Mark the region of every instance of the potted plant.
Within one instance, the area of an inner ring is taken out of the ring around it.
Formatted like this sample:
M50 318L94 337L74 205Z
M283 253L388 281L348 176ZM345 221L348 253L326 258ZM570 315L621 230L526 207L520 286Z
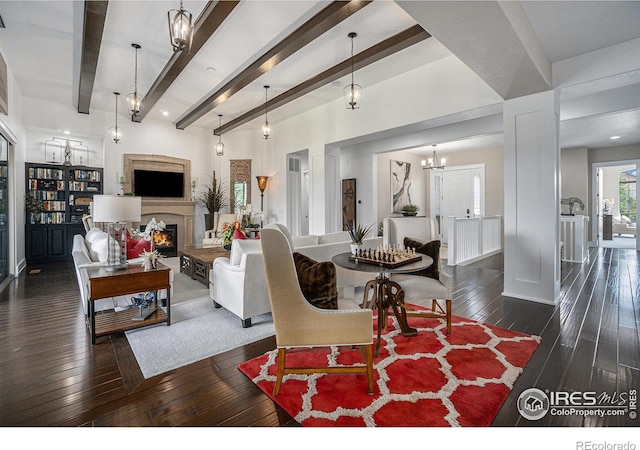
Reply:
M214 179L213 183L205 187L205 188L196 199L198 203L207 208L208 213L205 214L205 225L207 231L215 228L214 217L215 214L220 212L221 209L227 206L226 199L226 191L222 181L217 181Z
M350 236L352 241L351 248L352 253L355 255L362 245L363 241L366 236L370 231L374 224L364 226L360 224L356 224L352 221L347 221L347 230Z
M41 219L41 213L47 212L44 201L36 198L30 195L25 195L25 205L27 210L31 215L31 223L40 223Z
M401 210L403 215L406 216L416 216L419 209L420 208L415 205L411 204L408 204L403 206Z

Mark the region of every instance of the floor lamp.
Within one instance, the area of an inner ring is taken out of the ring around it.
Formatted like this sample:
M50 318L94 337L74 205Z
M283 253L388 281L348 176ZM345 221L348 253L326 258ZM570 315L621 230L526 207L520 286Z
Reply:
M259 189L261 193L261 209L262 217L264 217L263 203L264 201L264 190L266 189L267 185L268 176L257 176L258 186ZM261 218L261 222L260 224L262 229L263 224L263 221Z
M93 206L94 222L102 222L107 223L108 243L108 250L107 271L113 271L127 268L126 239L127 222L140 222L141 218L141 197L129 196L103 195L97 195L93 197Z

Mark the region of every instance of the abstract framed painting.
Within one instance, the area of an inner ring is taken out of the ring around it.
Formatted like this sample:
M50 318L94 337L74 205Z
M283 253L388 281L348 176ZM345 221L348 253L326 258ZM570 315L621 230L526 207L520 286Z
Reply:
M392 160L390 162L390 184L392 213L401 213L403 206L411 203L411 194L410 190L411 186L411 163Z

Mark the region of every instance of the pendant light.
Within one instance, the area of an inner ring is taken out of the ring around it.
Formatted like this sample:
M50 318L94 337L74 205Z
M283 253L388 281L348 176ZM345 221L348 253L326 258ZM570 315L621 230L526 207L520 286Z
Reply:
M174 52L185 50L190 54L190 48L192 44L193 34L192 14L190 12L183 9L183 4L182 0L180 2L180 9L175 11L175 9L168 11L168 18L171 44ZM172 19L172 13L174 14Z
M351 83L344 88L344 93L346 105L347 109L356 110L354 109L359 109L361 101L362 89L359 85L354 83L354 75L353 52L353 39L357 37L357 33L353 32L349 32L348 36L351 40Z
M268 121L267 112L267 91L270 86L266 85L264 86L265 90L265 122L262 124L261 129L262 138L266 140L270 138L271 132L272 130L271 125Z
M141 108L144 97L138 94L137 87L137 58L138 50L142 47L136 43L132 43L131 45L135 50L135 67L134 88L134 92L127 95L127 100L131 113L132 121L140 112Z
M120 143L122 139L122 131L120 127L118 127L118 96L121 94L118 92L114 92L115 98L115 126L108 129L108 133L111 138L111 141L116 144Z
M427 160L429 161L422 160L421 164L423 169L441 170L445 169L446 163L446 158L439 159L436 153L436 144L432 144L433 150L432 157Z
M215 152L217 156L223 156L224 154L224 149L225 147L221 140L221 132L222 134L221 125L221 120L222 116L223 115L219 114L219 130L218 137L219 135L219 140L217 144L215 144ZM215 136L215 131L214 134Z

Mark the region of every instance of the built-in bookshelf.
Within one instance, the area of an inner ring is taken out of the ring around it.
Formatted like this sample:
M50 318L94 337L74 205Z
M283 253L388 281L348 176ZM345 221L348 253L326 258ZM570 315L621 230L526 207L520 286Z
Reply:
M26 230L26 254L28 262L41 262L68 259L73 235L82 231L82 217L90 213L90 206L93 196L103 192L103 168L97 168L48 164L26 163L26 201L25 216Z

